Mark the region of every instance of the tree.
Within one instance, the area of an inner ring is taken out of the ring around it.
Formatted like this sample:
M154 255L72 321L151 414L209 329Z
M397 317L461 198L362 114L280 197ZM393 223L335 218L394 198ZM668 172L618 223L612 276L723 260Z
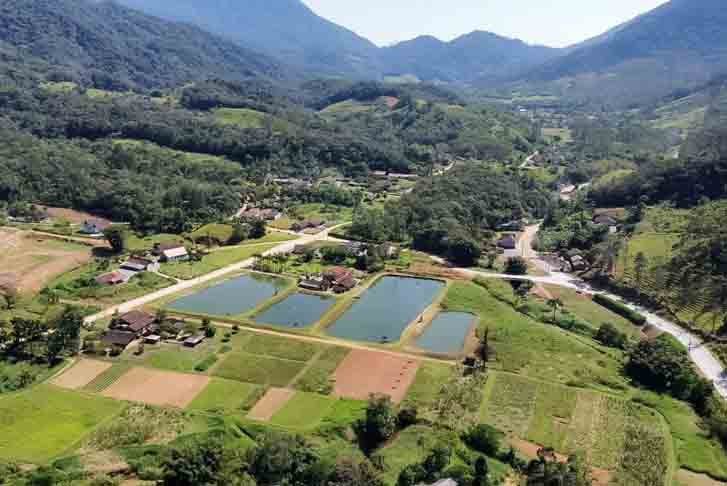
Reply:
M115 225L107 227L104 231L104 236L115 253L124 253L128 246L128 230L125 226Z
M462 437L463 441L472 449L491 457L496 457L499 453L501 442L504 437L504 434L492 426L485 424L477 424L468 430Z
M392 437L397 429L397 417L391 399L388 395L372 395L369 400L364 421L358 425L362 436L364 448L370 450Z
M80 347L80 333L83 323L83 317L77 309L67 306L61 315L51 323L51 332L48 333L46 345L47 345L46 356L49 364L53 366L61 353L67 352L73 354L77 353Z
M480 455L475 462L473 482L473 486L489 486L489 467L486 458Z
M505 273L512 275L528 275L528 267L527 263L525 259L521 257L512 257L507 260L506 264Z
M639 252L636 256L634 262L634 274L636 286L639 291L641 290L644 276L647 269L648 261L647 257L643 252Z
M557 315L557 311L563 306L563 302L559 299L557 298L555 299L550 299L547 301L547 305L553 310L553 323L557 322L556 321Z
M249 238L251 233L251 229L249 225L240 222L236 222L233 227L233 231L227 243L227 244L231 245L235 245L241 243Z
M482 253L482 248L474 239L464 236L456 236L449 241L448 258L453 262L459 265L466 266L471 266L477 263Z
M427 474L425 468L420 464L414 464L406 466L402 469L398 477L397 486L415 486L421 484L426 478Z
M427 475L427 479L434 480L439 479L440 474L449 464L451 460L452 452L451 448L443 444L437 444L430 452L428 456L424 460L422 465Z
M326 483L326 486L385 486L385 484L376 470L369 461L356 461L352 459L342 459L337 462L331 474Z
M163 486L183 486L216 485L223 486L218 481L218 476L223 470L224 445L221 438L210 436L203 438L198 438L183 442L175 447L171 448L161 466L163 470L162 481Z
M267 230L266 229L266 222L262 219L257 218L250 221L249 238L252 239L258 239L263 238L266 234Z
M249 465L249 472L261 486L268 485L290 484L294 485L321 484L328 472L319 469L320 458L308 442L301 436L288 434L280 432L269 432L258 439L258 445L247 454L246 460Z
M624 350L628 342L628 338L626 334L621 332L612 324L608 323L604 323L599 328L594 337L594 339L606 346Z
M533 282L528 281L524 281L512 280L510 283L519 302L522 303L528 296L532 290L534 286Z

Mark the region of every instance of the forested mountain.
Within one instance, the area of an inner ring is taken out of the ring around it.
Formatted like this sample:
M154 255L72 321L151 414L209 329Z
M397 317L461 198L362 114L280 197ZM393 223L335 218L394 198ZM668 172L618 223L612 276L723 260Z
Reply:
M273 55L288 64L302 67L311 72L320 74L367 77L374 78L380 74L377 47L369 41L344 28L318 16L299 0L116 0L122 4L167 19L189 22L241 44Z
M16 58L15 67L27 73L33 71L26 58L42 60L54 67L36 66L51 80L76 82L83 85L120 90L139 88L173 87L187 82L215 77L238 79L260 76L280 78L291 74L282 70L279 63L264 55L241 47L231 42L207 33L194 26L164 21L112 3L97 3L86 0L0 0L0 56ZM10 69L3 64L2 71ZM9 47L3 50L3 43Z
M545 85L565 96L597 101L617 107L652 101L677 90L698 86L727 71L727 31L723 28L727 21L727 4L721 0L674 0L575 48L569 54L551 61L533 70L524 77L525 83Z
M382 58L388 74L412 74L423 80L437 80L453 82L468 82L472 81L489 82L513 76L559 55L560 49L529 45L520 40L502 37L489 32L475 31L448 42L443 42L431 36L424 36L389 47L382 50Z

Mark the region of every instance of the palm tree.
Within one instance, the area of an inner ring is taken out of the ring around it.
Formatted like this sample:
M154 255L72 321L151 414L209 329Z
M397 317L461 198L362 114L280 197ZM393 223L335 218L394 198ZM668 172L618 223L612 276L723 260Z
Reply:
M563 302L559 299L558 298L554 299L549 299L547 303L548 306L553 309L553 321L555 324L556 320L557 312L563 305Z

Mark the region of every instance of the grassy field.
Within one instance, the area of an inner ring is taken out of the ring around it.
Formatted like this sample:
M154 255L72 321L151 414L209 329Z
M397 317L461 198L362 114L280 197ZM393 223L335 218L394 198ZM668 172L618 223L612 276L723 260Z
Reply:
M497 299L493 292L512 295L512 288L505 282L488 282L489 290L476 283L468 282L453 282L443 303L446 310L469 312L480 317L479 329L489 328L491 343L495 350L495 362L490 367L543 379L598 388L606 387L622 391L626 380L620 375L621 363L613 351L601 347L592 340L577 336L555 327L538 322L518 312L508 303Z
M168 242L184 243L184 238L179 235L162 233L148 236L141 236L134 233L130 233L127 244L127 249L131 252L136 252L151 251L157 243L170 243Z
M284 216L275 221L270 224L271 227L285 230L289 230L296 221L302 220L319 219L325 221L328 227L329 226L351 221L353 213L353 208L341 206L323 204L319 203L311 203L297 206L292 209L287 211Z
M447 382L454 372L454 367L445 364L430 362L425 362L420 365L414 381L408 391L404 403L407 405L413 405L421 408L425 408L435 400L443 384Z
M319 426L332 409L337 399L313 393L297 392L271 419L272 424L290 428L295 428L310 429Z
M259 334L255 334L248 340L243 349L247 353L295 361L308 362L316 353L322 349L321 345L300 341L296 341L286 338L275 336Z
M62 275L53 281L50 286L56 290L60 298L68 300L78 300L99 305L109 305L124 302L172 285L173 281L156 274L148 272L143 272L131 278L127 283L114 286L103 286L96 284L94 279L98 276L112 271L115 267L104 266L101 260L95 260L83 266Z
M51 386L38 386L28 391L0 397L0 458L33 463L42 463L67 452L75 446L100 423L118 413L125 407L123 403L100 397L62 390Z
M214 378L209 384L193 401L187 408L191 410L210 412L219 412L230 413L243 412L249 406L249 402L257 396L261 390L261 386L236 381Z
M641 331L629 321L615 313L596 303L589 297L579 294L574 290L556 286L546 286L547 290L551 293L554 298L560 299L563 303L564 309L574 314L584 321L590 324L594 330L597 330L601 324L610 323L622 332L633 337L638 337Z
M333 373L349 353L349 349L335 346L332 346L325 349L298 380L292 385L297 389L308 392L312 392L324 394L329 394L332 390L332 382L331 378Z
M234 352L227 355L223 361L216 367L213 373L216 376L233 380L269 386L286 387L305 366L305 362L280 359L238 352Z
M195 372L195 366L205 360L214 355L214 352L210 350L194 350L177 346L167 349L155 350L145 353L143 363L148 366L164 370L190 373Z
M649 480L641 484L664 484L667 479L669 459L668 433L656 412L633 403L610 395L541 382L514 375L493 372L489 378L481 413L483 421L499 428L509 435L527 440L537 444L553 447L556 451L566 454L584 450L592 466L608 470L633 473L631 466L627 461L642 462L649 458L661 467L655 468L644 478ZM643 440L632 435L634 430L645 430Z
M267 114L262 112L244 108L221 108L214 111L215 118L221 123L234 125L243 129L259 129L264 127L267 122L274 132L285 132L291 129L292 125L287 121Z
M172 263L165 263L161 265L161 272L170 276L181 279L191 279L233 264L249 259L255 255L260 254L277 246L277 242L259 245L234 247L213 252L203 257L201 261L195 262L195 261Z
M549 140L553 140L557 137L560 137L562 143L569 143L573 141L571 130L566 128L542 128L542 136Z

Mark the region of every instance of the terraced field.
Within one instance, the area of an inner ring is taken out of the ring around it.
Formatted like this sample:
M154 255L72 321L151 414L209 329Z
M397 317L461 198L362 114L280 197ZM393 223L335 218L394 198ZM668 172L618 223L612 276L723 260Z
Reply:
M131 363L122 362L120 363L116 363L110 368L86 385L83 389L86 391L96 393L100 393L117 381L122 376L132 367Z

